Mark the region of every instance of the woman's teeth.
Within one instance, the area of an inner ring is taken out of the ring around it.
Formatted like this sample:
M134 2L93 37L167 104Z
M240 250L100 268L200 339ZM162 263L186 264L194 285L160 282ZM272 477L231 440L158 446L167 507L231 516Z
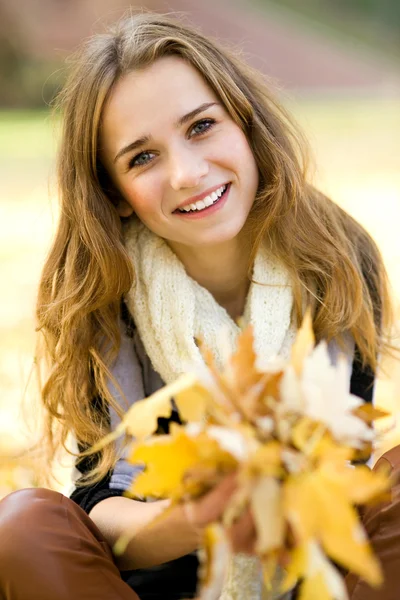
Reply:
M207 196L201 200L193 204L188 205L181 209L177 209L181 212L200 211L210 206L219 200L219 199L227 189L227 185L224 185Z

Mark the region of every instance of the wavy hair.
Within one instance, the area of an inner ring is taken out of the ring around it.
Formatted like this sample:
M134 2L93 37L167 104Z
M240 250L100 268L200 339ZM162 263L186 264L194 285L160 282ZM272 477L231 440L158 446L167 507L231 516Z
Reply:
M63 127L58 159L58 178L61 207L58 228L41 277L37 307L37 326L40 333L36 361L42 376L41 396L46 412L46 434L51 454L60 443L65 447L69 432L73 432L81 448L88 449L109 431L108 409L111 405L121 416L121 408L109 392L110 367L119 350L121 299L134 283L134 271L123 244L120 219L117 213L115 195L99 157L99 134L104 106L118 80L135 69L144 68L163 56L178 55L196 68L246 135L259 168L260 184L248 222L253 234L252 259L261 241L268 242L271 252L282 260L291 273L294 293L294 313L299 323L305 303L313 307L313 322L317 339L342 339L346 331L352 333L363 365L375 370L378 354L390 348L382 333L390 327L392 315L386 272L379 252L373 240L359 224L329 199L316 190L307 180L307 145L289 116L272 94L260 73L249 66L235 53L181 22L155 13L139 13L121 21L104 33L90 38L72 59L69 76L55 108L62 111ZM97 456L86 482L98 480L112 468L116 456L115 447L109 446Z

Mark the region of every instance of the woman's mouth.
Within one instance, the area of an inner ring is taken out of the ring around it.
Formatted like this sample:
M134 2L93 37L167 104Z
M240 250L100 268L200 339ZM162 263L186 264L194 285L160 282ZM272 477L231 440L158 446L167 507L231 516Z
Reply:
M230 183L229 183L222 186L214 192L202 200L187 206L184 208L175 210L173 213L186 218L194 218L208 215L214 212L224 204L228 195L230 187Z

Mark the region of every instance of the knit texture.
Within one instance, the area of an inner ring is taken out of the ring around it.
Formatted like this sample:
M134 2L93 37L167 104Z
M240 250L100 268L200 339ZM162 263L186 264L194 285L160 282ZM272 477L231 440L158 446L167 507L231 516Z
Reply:
M241 329L224 308L217 303L211 293L186 274L184 266L164 240L153 233L139 221L131 220L124 229L125 247L134 265L135 282L125 299L129 310L133 317L146 351L154 367L165 383L170 383L196 363L204 362L195 339L201 339L214 355L218 366L222 368L226 356L233 352ZM261 247L255 260L252 282L248 294L243 316L243 326L252 323L254 330L256 351L262 364L278 355L287 358L295 336L295 329L291 322L293 299L288 273L278 262L270 258L266 249Z

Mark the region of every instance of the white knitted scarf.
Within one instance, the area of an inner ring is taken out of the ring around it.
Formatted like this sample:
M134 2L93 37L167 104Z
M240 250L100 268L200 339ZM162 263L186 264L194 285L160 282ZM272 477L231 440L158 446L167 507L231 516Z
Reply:
M170 383L187 370L194 362L203 360L195 340L199 337L213 353L219 366L223 366L226 355L234 351L237 338L241 330L224 308L219 305L210 292L188 276L182 263L163 239L154 234L138 220L131 220L124 229L125 246L134 266L135 282L126 297L127 306L133 317L146 352L153 366L165 383ZM291 322L293 298L288 274L282 266L270 258L265 248L261 248L257 254L253 269L253 281L250 286L243 316L243 325L253 324L256 352L263 363L277 355L287 358L295 336L295 329ZM275 599L281 596L277 587L267 592L263 590L261 568L258 559L240 554L234 556L230 564L220 600L240 600L247 597L253 600Z
M211 349L219 366L223 365L227 353L233 352L241 329L224 308L218 304L210 292L188 276L182 263L164 240L153 233L137 219L129 221L124 230L125 246L134 266L135 282L125 299L129 310L133 317L146 352L153 366L166 384L170 383L197 361L203 361L195 338L203 340L207 348ZM261 248L256 257L253 269L253 281L250 286L243 315L243 325L252 324L255 338L255 348L261 363L277 355L287 358L295 335L295 330L291 322L293 298L288 274L282 266L270 258L265 248Z

